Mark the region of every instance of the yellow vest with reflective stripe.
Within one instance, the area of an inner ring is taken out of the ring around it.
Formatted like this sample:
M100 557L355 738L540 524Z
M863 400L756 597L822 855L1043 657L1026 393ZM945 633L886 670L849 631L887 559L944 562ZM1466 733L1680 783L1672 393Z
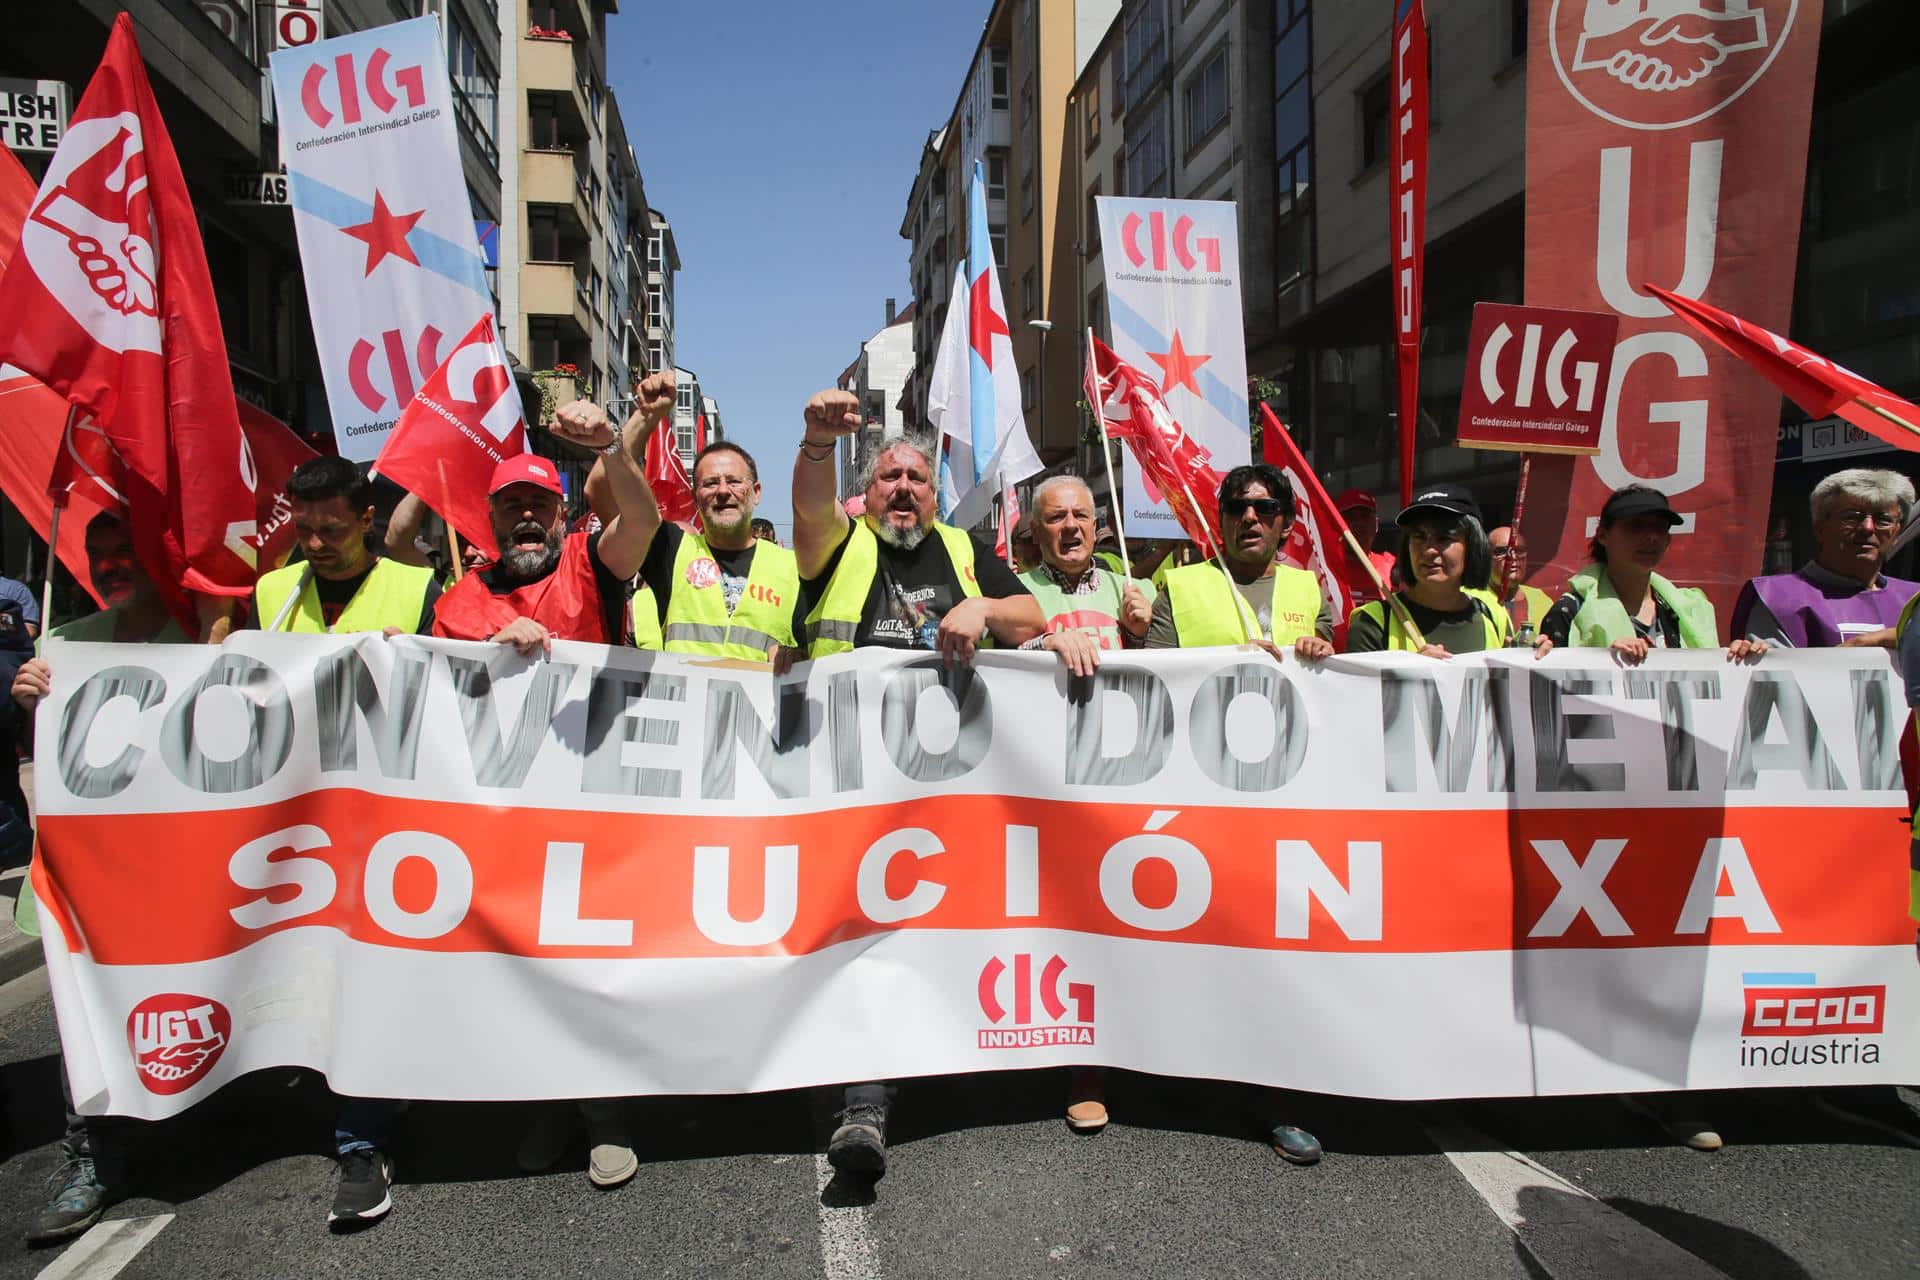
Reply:
M381 555L331 628L324 620L316 584L309 580L281 629L292 633L349 633L379 631L391 625L410 635L418 630L433 575L428 567L407 565ZM262 627L269 627L309 566L299 562L262 575L256 584L255 603Z
M630 606L633 631L633 642L636 648L660 652L664 647L657 598L651 587L643 586L632 595Z
M1490 604L1491 593L1481 589L1463 588L1463 592L1473 604L1486 632L1486 650L1505 648L1512 635L1511 620L1505 609L1496 601ZM1386 636L1388 651L1416 651L1412 641L1387 602L1382 600L1369 602L1354 609L1349 621L1365 613L1381 625Z
M1208 562L1174 569L1167 574L1164 584L1182 648L1244 644L1249 635L1256 639L1269 639L1278 646L1289 646L1302 637L1314 635L1323 600L1319 582L1312 572L1284 564L1276 564L1272 578L1271 635L1264 635L1252 609L1218 565Z
M768 661L775 647L795 645L791 619L800 590L795 553L763 540L756 545L744 589L731 615L727 611L720 570L703 536L689 531L683 535L674 561L672 584L661 634L666 652ZM711 574L690 575L690 568L703 559L711 566Z
M838 563L824 593L807 618L806 628L810 640L806 650L810 658L851 651L878 568L878 539L864 517L854 520ZM965 597L979 597L972 540L964 531L936 522L931 529L942 541ZM990 638L983 638L983 646L991 643Z

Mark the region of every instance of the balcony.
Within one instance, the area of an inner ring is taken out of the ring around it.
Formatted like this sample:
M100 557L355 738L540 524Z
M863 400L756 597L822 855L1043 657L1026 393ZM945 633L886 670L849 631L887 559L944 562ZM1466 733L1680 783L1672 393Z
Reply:
M524 91L554 93L563 104L569 104L572 117L571 124L584 135L590 115L575 52L575 42L525 36L522 42L520 61L520 79Z
M576 223L577 234L584 238L590 233L591 225L578 180L575 153L568 151L523 151L520 160L520 197L528 203L558 206L570 210Z
M560 321L563 334L580 339L590 339L594 323L584 298L585 290L576 277L573 265L569 263L527 262L521 266L521 298L523 311L529 316L551 317ZM573 333L566 334L567 326L572 325Z

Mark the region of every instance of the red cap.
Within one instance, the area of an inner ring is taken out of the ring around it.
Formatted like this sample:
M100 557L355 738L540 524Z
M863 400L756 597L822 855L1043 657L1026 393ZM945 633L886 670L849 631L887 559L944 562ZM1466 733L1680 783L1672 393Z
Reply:
M495 468L489 484L488 495L491 496L516 483L530 483L557 495L565 496L556 467L549 459L530 453L506 459Z
M1336 510L1343 512L1357 508L1363 508L1377 513L1378 507L1376 499L1367 491L1355 488L1347 490L1338 496L1335 503Z

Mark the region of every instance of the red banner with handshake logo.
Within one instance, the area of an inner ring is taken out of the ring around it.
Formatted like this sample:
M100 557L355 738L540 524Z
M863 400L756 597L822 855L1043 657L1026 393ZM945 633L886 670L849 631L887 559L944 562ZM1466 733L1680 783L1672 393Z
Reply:
M1584 562L1594 520L1609 491L1636 481L1664 491L1683 518L1663 573L1702 586L1723 606L1758 567L1767 507L1753 498L1770 490L1780 397L1733 356L1702 340L1646 286L1665 287L1785 332L1792 299L1821 8L1810 0L1532 0L1527 113L1526 302L1533 305L1611 312L1621 319L1596 456L1538 459L1525 523L1539 582L1560 583Z

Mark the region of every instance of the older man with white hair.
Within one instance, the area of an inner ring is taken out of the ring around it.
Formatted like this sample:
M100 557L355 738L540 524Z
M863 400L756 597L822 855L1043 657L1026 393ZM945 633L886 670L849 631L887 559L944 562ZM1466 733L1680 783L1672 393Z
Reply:
M1152 615L1151 599L1141 585L1104 566L1096 556L1097 534L1094 497L1088 484L1078 475L1057 475L1042 482L1031 495L1032 532L1039 550L1039 564L1019 575L1046 614L1048 635L1076 634L1085 636L1099 649L1114 650L1142 646Z
M1852 643L1891 644L1891 632L1907 603L1920 589L1920 583L1887 577L1883 571L1887 551L1914 509L1916 489L1906 476L1890 470L1855 468L1832 473L1816 485L1809 499L1817 548L1814 558L1793 573L1762 576L1747 582L1735 606L1730 636L1790 647L1829 647Z

